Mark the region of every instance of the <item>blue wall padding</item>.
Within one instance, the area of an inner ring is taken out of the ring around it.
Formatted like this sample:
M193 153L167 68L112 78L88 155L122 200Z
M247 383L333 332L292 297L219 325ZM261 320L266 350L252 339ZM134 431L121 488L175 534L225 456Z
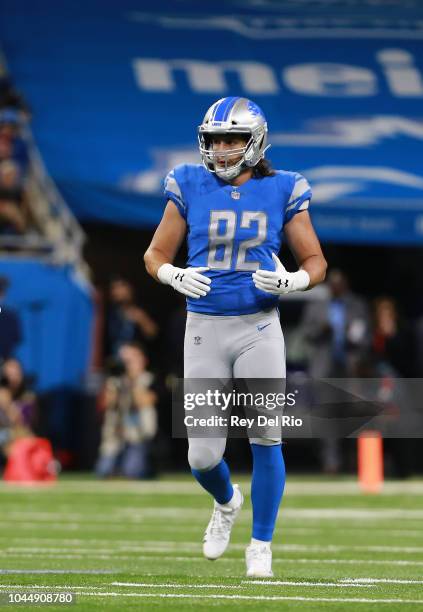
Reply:
M16 355L21 361L26 372L36 376L36 387L38 391L45 392L58 387L77 388L81 386L88 367L91 351L93 315L93 304L90 286L76 276L72 268L68 266L54 266L34 260L0 260L0 276L6 276L10 281L10 285L5 303L16 308L21 318L24 339L17 351Z

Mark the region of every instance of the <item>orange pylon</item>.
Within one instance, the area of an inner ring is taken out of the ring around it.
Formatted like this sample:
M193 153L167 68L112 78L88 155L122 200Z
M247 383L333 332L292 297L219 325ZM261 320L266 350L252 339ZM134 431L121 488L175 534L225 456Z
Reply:
M380 432L374 431L363 431L358 438L358 473L359 485L362 491L368 493L379 493L382 489L384 477L383 452L383 440Z

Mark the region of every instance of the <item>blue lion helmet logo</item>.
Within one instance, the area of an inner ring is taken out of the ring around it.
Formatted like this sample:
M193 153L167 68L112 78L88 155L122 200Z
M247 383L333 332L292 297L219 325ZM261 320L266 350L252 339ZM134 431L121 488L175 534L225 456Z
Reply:
M254 116L258 116L259 115L264 117L264 116L262 111L258 105L251 101L249 101L247 107L248 111Z

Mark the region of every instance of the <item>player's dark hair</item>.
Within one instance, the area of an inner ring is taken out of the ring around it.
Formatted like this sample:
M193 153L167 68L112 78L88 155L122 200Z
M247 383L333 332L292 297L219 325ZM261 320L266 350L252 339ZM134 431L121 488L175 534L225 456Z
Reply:
M253 173L255 177L259 178L263 177L274 176L275 175L275 171L272 167L270 162L266 159L262 158L256 165L253 170Z

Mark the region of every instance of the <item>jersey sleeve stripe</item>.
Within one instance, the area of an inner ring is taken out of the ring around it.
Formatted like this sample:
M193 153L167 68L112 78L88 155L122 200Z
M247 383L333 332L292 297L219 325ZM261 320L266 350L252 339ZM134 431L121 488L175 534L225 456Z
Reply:
M296 207L302 200L302 197L300 197L298 198L288 206L287 205L286 212L287 212L292 209Z
M312 197L312 193L311 188L307 180L300 173L296 173L294 178L292 190L291 194L286 206L284 216L284 225L290 221L296 214L309 208L310 201Z
M166 197L174 203L178 210L181 216L186 220L187 216L187 208L186 204L183 199L181 189L175 176L174 169L168 173L165 179L164 184L164 193Z
M178 204L185 210L186 207L184 203L181 198L178 197L175 193L166 191L166 195L173 201Z
M310 191L310 187L307 180L303 177L302 177L297 180L296 178L296 181L288 203L289 205L291 204L299 198L301 198L309 189Z
M311 200L307 199L299 206L298 211L300 211L308 209L310 201Z
M167 198L173 202L182 218L186 220L187 218L186 206L185 205L176 195L170 192L165 192Z
M170 192L176 195L177 197L182 198L182 196L180 188L176 180L172 174L171 172L166 179L165 188L165 192Z

